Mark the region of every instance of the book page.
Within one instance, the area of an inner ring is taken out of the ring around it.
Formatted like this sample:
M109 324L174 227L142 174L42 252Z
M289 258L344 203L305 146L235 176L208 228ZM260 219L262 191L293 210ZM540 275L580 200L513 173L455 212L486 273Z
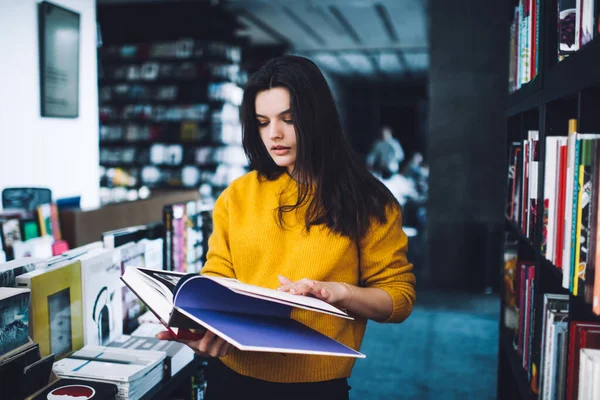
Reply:
M295 295L290 293L243 283L237 280L229 278L224 278L209 276L200 276L199 278L212 280L228 288L237 293L289 305L300 308L327 313L346 318L352 319L343 311L319 299L308 296Z

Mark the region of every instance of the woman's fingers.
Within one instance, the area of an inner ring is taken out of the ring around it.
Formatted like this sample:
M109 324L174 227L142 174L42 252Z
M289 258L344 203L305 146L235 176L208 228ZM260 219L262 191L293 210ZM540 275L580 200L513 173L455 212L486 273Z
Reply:
M289 292L293 294L300 295L312 294L318 296L320 292L322 287L320 282L312 280L305 278L298 281L285 283L277 289L283 291Z
M156 334L156 338L160 340L166 340L175 341L176 339L177 338L173 337L171 333L167 331L162 331Z

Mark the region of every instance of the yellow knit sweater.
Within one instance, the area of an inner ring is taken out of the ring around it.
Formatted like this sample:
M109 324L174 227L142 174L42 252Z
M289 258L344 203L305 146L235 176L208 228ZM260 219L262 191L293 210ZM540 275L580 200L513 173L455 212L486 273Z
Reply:
M209 250L202 274L231 277L247 283L275 289L280 286L277 275L282 275L294 281L304 278L322 281L344 282L365 287L376 287L385 290L393 300L393 313L386 322L401 322L410 315L415 297L415 278L412 272L412 265L406 260L407 238L401 228L401 216L399 210L389 211L387 224L374 223L369 232L360 242L360 258L355 242L322 226L314 227L307 233L304 224L304 209L284 214L285 230L278 225L276 209L281 201L289 205L297 195L295 183L286 173L271 182L253 171L233 182L216 201L213 215L214 229L209 241ZM241 374L273 382L312 382L349 377L354 363L354 358L326 356L249 352L235 350L221 360L229 367ZM358 317L353 321L304 310L292 310L292 318L352 348L359 350L365 331L367 320Z

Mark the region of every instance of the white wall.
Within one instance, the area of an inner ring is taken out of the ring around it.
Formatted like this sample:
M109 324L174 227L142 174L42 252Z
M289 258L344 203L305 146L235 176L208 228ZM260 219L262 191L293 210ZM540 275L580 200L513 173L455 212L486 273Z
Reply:
M98 160L98 109L96 31L96 0L52 0L56 4L80 13L79 117L74 119L54 118L41 118L40 113L40 93L37 0L0 0L0 188L19 186L38 186L51 188L54 199L77 195L82 195L82 207L92 207L99 204Z

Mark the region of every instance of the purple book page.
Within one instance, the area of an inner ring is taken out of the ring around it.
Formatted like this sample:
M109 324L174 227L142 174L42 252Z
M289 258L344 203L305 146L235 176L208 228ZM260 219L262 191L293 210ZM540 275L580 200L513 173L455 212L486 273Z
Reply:
M292 319L268 316L254 315L246 315L224 312L205 310L187 307L183 309L179 307L180 311L215 333L228 341L241 350L286 353L313 354L364 358L364 355L310 328Z

